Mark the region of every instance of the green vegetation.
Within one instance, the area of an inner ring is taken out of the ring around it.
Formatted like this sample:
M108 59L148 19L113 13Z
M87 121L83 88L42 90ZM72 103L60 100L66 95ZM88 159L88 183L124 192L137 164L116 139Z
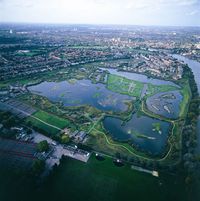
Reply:
M64 134L64 135L61 136L61 143L65 144L70 142L70 140L69 135Z
M190 87L188 81L183 87L180 92L181 92L181 93L183 97L183 99L180 105L180 111L179 116L181 117L185 117L187 113L188 109L186 108L188 108L188 104L190 100L191 96L191 92Z
M143 83L136 81L125 78L121 76L110 74L109 73L107 84L107 88L112 91L127 95L137 97L139 98L141 94L143 87Z
M146 161L151 162L149 161L154 162L154 159L162 161L163 159L162 157L160 160L160 155L158 159L158 157L149 156L147 153L139 151L134 147L130 145L131 144L125 142L121 142L113 140L111 136L105 134L105 131L101 123L97 123L94 127L93 125L93 129L90 129L90 136L91 136L87 142L87 145L93 148L94 150L109 154L110 155L115 157L117 153L120 153L122 159L130 161L135 160L135 158L139 159L145 163ZM138 133L138 134L140 137L143 135Z
M127 95L132 96L139 98L140 98L142 90L143 90L144 83L141 82L128 79L121 76L110 74L109 73L107 84L107 88L112 91ZM178 87L169 85L154 85L149 83L148 82L147 87L146 97L149 97L153 95L161 92L165 92L177 90L181 90Z
M20 121L17 117L13 115L9 112L0 111L0 137L7 138L15 138L16 134L16 131L11 129L11 127L18 126L20 125Z
M60 166L56 168L50 177L40 191L45 197L45 199L50 201L58 198L63 201L67 198L71 201L80 201L84 200L91 201L120 201L124 200L129 201L135 200L140 201L148 201L146 200L159 201L179 200L186 201L186 194L184 184L181 179L177 176L161 173L159 178L155 178L149 174L139 172L132 169L130 165L125 165L122 167L115 166L112 159L105 157L105 161L100 161L95 158L93 155L87 164L82 163L69 158L62 160Z
M36 182L34 178L24 173L19 174L15 173L11 170L0 170L0 197L2 201L10 200L21 201L45 201L43 200L54 201L64 201L68 200L73 201L81 201L85 200L90 201L123 201L121 200L131 201L135 200L140 201L163 201L176 200L187 201L188 195L186 191L184 182L181 177L176 174L171 175L163 172L159 172L159 178L154 177L149 174L144 173L133 170L130 165L125 165L122 167L115 166L111 158L103 157L106 159L102 161L97 160L93 155L87 164L68 158L62 160L60 166L55 168L45 182Z
M43 49L44 50L37 49L34 49L30 50L29 52L29 50L18 52L15 54L18 56L24 56L31 57L43 54L45 54L47 51Z
M154 130L158 132L161 131L161 124L159 123L154 123L152 124L153 128L154 129L156 129Z
M152 139L155 139L153 138L152 138L146 135L140 133L134 130L129 130L128 133L129 134L137 137L138 138Z
M99 98L101 95L101 93L97 92L94 94L93 93L93 98Z
M45 140L42 141L37 144L37 150L40 152L45 152L49 150L49 145L47 141Z
M167 85L157 85L149 84L148 82L148 88L147 95L148 97L161 92L166 92L170 91L179 90L179 88L175 86Z
M69 78L68 83L72 84L76 84L77 80L75 79L70 79Z
M43 131L50 135L55 135L61 131L62 129L66 127L70 124L68 120L66 119L64 119L40 110L41 111L36 112L33 116L27 118L26 122L30 122L29 124L33 125L32 126L42 130Z
M37 176L38 176L44 171L45 167L45 162L42 160L37 159L33 162L32 169L32 173Z
M65 93L62 93L59 95L61 98L65 96Z

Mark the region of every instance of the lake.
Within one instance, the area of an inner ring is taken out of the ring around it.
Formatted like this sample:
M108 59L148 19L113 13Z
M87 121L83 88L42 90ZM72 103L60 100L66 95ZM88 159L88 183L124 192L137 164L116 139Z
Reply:
M106 85L99 83L95 84L88 80L82 79L84 80L76 80L56 82L43 82L37 85L27 87L31 92L45 97L54 102L61 102L65 106L74 106L89 105L103 111L112 111L121 112L127 110L127 101L133 101L135 97L132 97L113 92L107 89ZM122 125L123 122L120 119L111 117L106 117L103 122L105 128L113 138L119 141L130 141L134 146L143 151L153 154L160 154L164 152L170 132L169 131L171 124L160 120L145 116L138 117L136 114L133 114L131 120ZM177 118L179 111L179 103L181 102L182 98L181 94L177 91L169 92L159 93L147 99L147 106L149 110L157 114L170 118ZM156 79L150 79L144 75L133 73L123 72L119 72L113 69L109 69L109 72L115 74L126 77L130 79L152 84L157 85L169 85L178 86L172 82ZM155 107L160 109L156 111Z
M109 133L112 137L114 139L123 142L130 141L133 145L137 147L141 150L152 154L160 154L164 152L166 147L166 143L170 132L169 131L171 124L160 120L145 116L139 116L138 117L136 113L134 115L133 113L131 120L123 124L123 121L117 118L111 117L106 117L103 122L104 127ZM155 128L158 127L157 129Z
M116 93L108 90L104 84L94 84L89 80L77 80L72 83L67 81L55 82L43 82L37 85L32 86L28 87L28 90L35 94L43 96L47 98L53 102L62 102L64 106L74 106L89 105L94 107L100 110L121 112L126 110L128 106L124 103L127 101L131 101L135 98L129 96Z
M180 105L183 99L183 97L180 93L179 91L172 91L168 92L165 92L159 93L147 98L146 104L148 109L149 110L154 113L165 117L168 118L175 119L179 117L180 109Z

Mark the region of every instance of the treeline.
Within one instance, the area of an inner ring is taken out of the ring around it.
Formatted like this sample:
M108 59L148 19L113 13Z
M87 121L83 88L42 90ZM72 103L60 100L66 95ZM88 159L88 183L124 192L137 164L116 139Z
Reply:
M197 123L199 115L200 115L199 110L200 102L198 90L197 85L195 81L194 76L190 68L186 65L184 69L184 77L190 80L189 81L192 95L191 98L188 111L186 118L185 123L182 134L182 164L184 168L185 174L185 180L186 184L188 184L192 183L193 178L196 177L196 170L198 162L197 161L195 152L197 143Z
M11 130L11 127L13 127L17 125L19 125L20 121L13 115L9 112L0 111L0 137L9 138L15 138L16 132L13 130Z

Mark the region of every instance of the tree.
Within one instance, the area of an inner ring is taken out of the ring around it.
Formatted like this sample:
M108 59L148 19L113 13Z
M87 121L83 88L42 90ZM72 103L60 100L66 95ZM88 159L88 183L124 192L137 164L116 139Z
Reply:
M45 167L45 162L42 160L36 159L33 164L32 167L32 173L35 175L39 175L44 171Z
M39 142L37 145L37 150L40 152L45 152L49 150L49 145L47 141L46 140Z
M186 185L188 185L192 183L192 179L191 176L187 176L185 179L185 180Z
M12 116L9 117L9 118L2 121L2 125L3 124L5 128L9 128L15 125L16 122L14 117Z
M64 144L69 142L70 140L69 136L67 135L62 135L61 139L61 143L65 143Z
M27 134L32 134L32 130L31 129L27 129Z

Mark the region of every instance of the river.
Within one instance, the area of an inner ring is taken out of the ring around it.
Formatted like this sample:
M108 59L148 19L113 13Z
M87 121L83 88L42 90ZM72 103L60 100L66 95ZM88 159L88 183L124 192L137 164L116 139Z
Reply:
M184 63L186 63L190 68L194 74L195 79L198 89L199 95L200 93L200 63L196 61L189 59L183 56L177 55L173 55L173 57L179 60L184 61ZM200 115L198 119L197 132L197 142L198 140L197 150L196 150L199 155L200 153Z

